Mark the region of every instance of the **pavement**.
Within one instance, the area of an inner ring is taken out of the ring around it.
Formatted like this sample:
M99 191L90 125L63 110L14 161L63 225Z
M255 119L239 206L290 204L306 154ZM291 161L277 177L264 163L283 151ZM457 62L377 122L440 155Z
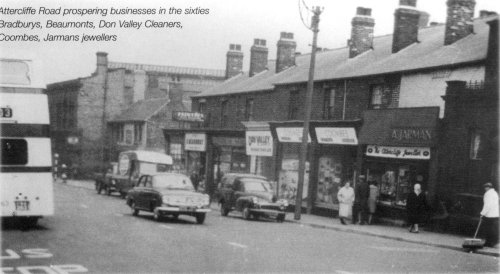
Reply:
M406 227L383 224L360 225L348 223L347 225L342 225L339 218L318 216L309 214L300 214L300 220L294 220L294 213L287 214L287 221L316 228L333 230L388 239L411 243L431 246L461 251L465 251L462 247L463 240L468 237L446 233L442 233L427 231L425 227L420 228L419 233L410 233ZM500 257L500 250L498 245L494 248L485 247L474 252L478 254Z
M356 234L365 235L382 238L411 243L449 249L467 252L462 248L462 244L465 238L472 238L461 235L429 231L424 227L421 228L419 233L410 233L406 227L391 225L385 223L381 224L362 225L352 224L342 225L338 218L320 216L302 213L299 220L294 220L294 213L288 213L285 221L295 223L299 225L307 226L320 229L327 229ZM498 245L494 248L485 247L474 251L478 254L500 257L500 249ZM67 184L87 188L94 188L94 180L68 180ZM218 213L219 209L217 204L212 203L212 210Z

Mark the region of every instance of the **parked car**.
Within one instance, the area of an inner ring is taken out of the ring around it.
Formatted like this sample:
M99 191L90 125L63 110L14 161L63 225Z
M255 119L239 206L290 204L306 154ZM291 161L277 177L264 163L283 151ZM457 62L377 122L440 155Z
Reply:
M96 189L99 194L103 192L109 195L114 192L118 192L123 199L129 190L135 186L140 176L146 174L153 174L171 171L173 161L171 156L162 153L138 150L133 151L127 151L119 153L118 162L111 163L111 167L104 175L96 176Z
M264 177L251 174L247 174L227 173L221 180L218 190L218 201L220 205L221 216L227 216L229 212L233 210L241 212L243 218L247 220L251 217L257 220L260 216L275 217L278 222L283 222L285 219L288 200L278 200L274 194L272 184Z
M134 216L138 215L140 210L154 213L154 219L160 221L165 216L171 216L177 218L180 214L194 216L198 224L203 224L207 213L210 212L209 206L210 202L209 196L195 191L192 183L188 177L182 174L174 173L163 173L152 175L144 175L140 177L135 187L127 193L126 202L131 209Z

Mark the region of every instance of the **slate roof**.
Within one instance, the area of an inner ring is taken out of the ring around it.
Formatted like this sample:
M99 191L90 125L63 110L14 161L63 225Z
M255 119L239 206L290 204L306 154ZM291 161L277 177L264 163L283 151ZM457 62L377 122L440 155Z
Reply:
M348 47L318 52L316 56L315 81L353 78L398 72L421 70L436 67L449 67L461 64L484 61L487 54L489 27L487 23L493 19L489 17L474 20L474 33L448 46L444 46L445 25L442 24L419 29L418 41L396 53L392 54L392 34L374 37L373 49L366 52L354 58L349 59ZM268 70L251 77L247 73L238 75L199 94L191 97L203 97L219 95L271 90L277 85L307 82L309 70L310 54L296 56L296 66L275 74L275 61L268 61ZM493 16L498 20L498 15Z
M123 122L142 121L146 121L152 116L158 112L169 103L169 99L165 98L160 98L162 99L157 99L143 100L136 102L129 107L129 108L125 110L120 114L114 117L110 122Z

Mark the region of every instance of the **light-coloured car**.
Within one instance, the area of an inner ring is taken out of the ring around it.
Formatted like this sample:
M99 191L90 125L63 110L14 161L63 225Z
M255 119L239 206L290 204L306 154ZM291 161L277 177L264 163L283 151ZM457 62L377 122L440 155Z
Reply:
M197 224L204 224L206 213L210 212L209 206L210 200L207 194L196 192L190 179L186 175L175 173L162 173L153 175L144 175L140 177L135 187L127 193L126 202L131 209L134 216L138 216L140 210L144 211L153 212L155 220L160 221L165 216L171 216L176 218L180 215L184 215L195 216Z

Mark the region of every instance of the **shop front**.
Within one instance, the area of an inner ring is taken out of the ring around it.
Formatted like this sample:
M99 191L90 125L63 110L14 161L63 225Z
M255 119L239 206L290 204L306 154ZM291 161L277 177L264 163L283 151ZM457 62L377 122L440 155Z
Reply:
M303 122L271 122L270 125L273 138L278 141L277 145L278 149L276 160L276 171L278 186L278 197L282 199L287 199L291 204L295 204L298 186L300 149L302 140L303 130ZM310 174L311 151L312 147L310 134L308 140L308 153L306 157L302 197L303 201L311 201L309 193L310 193L309 183L311 179Z
M363 124L360 130L359 140L363 150L362 161L362 172L366 175L368 182L375 183L380 193L378 205L380 215L396 219L404 219L407 195L412 191L415 184L420 184L424 192L431 198L435 192L437 169L437 155L435 147L437 143L437 130L439 107L423 107L421 108L407 108L365 111L363 115Z
M270 130L269 123L265 122L250 121L248 122L242 122L246 130L245 134L246 144L246 154L249 158L250 164L249 169L250 173L260 175L265 177L272 181L275 181L275 162L274 158L275 148L275 143Z
M355 182L354 178L356 173L356 160L358 144L357 132L362 120L356 120L354 121L315 121L311 122L310 131L313 138L316 142L316 151L315 156L316 168L313 172L317 172L317 183L313 189L316 194L314 206L317 207L338 210L338 203L337 194L339 190L346 181Z

